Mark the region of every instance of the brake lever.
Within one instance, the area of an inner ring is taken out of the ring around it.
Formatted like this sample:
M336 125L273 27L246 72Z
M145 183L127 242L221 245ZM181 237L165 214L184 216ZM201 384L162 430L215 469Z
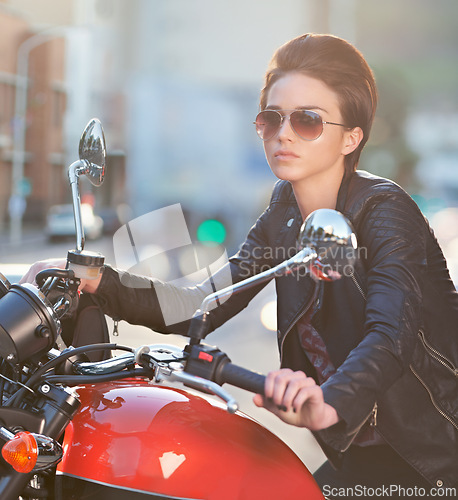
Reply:
M235 413L238 409L238 403L231 395L215 382L196 376L184 372L184 364L177 362L173 362L168 364L157 363L155 371L154 380L156 382L166 381L177 382L181 382L195 389L213 394L223 400L226 404L227 411L230 413Z
M226 403L226 408L229 413L235 413L239 408L236 400L218 384L208 379L185 372L185 366L184 362L189 359L189 354L176 346L157 344L152 346L142 346L136 349L135 354L135 359L137 363L143 366L147 365L152 369L154 374L153 381L157 383L162 382L180 382L200 391L212 394L218 397Z

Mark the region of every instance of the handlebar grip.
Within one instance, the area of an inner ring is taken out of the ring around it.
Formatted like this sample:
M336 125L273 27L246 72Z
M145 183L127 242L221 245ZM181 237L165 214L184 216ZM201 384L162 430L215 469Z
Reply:
M266 377L263 375L246 369L229 362L222 366L219 375L217 383L221 384L226 383L254 393L264 395L264 386Z

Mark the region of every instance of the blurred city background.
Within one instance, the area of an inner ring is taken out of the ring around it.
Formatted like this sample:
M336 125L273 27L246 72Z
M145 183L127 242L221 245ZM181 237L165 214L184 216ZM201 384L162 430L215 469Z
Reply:
M62 216L71 200L66 174L68 166L78 158L78 141L86 123L94 116L102 121L108 148L106 180L97 190L81 179L82 199L94 220L93 239L86 248L102 251L113 264L112 234L126 221L171 204L180 203L185 211L192 240L206 244L212 241L233 253L268 201L275 178L269 170L252 123L257 112L264 71L274 50L292 37L308 32L330 32L354 42L374 69L380 92L380 103L370 141L361 159L360 168L396 180L414 197L432 225L444 249L454 281L458 280L458 6L457 0L249 0L0 0L0 265L26 265L40 258L64 256L73 243L56 241L52 220ZM270 285L249 309L210 339L227 350L235 362L242 360L263 372L276 366L274 294ZM312 470L324 459L314 443L303 438L303 431L287 429L252 406L247 398L247 410L284 437ZM139 344L152 336L144 329L136 329ZM164 280L171 268L160 262Z

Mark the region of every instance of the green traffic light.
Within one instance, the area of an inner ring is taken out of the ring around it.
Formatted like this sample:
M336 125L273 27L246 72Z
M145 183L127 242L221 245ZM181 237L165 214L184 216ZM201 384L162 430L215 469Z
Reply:
M210 245L222 244L226 237L226 230L224 226L220 221L213 219L209 219L202 222L199 226L197 230L197 240L205 244Z

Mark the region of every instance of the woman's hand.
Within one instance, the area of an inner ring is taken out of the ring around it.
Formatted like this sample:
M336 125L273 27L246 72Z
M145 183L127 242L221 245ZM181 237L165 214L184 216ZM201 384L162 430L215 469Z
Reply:
M35 279L37 274L41 271L52 268L56 268L65 269L66 265L66 259L61 258L57 259L49 259L35 262L29 269L19 282L19 284L26 283L30 283L37 286L36 280Z
M305 427L313 431L322 430L338 422L339 418L336 409L324 402L322 390L311 377L307 377L302 371L294 372L288 368L268 373L266 380L264 397L258 394L253 399L255 406L263 407L270 411L287 423L300 427Z
M66 259L46 259L48 260L38 261L33 264L19 282L19 284L26 283L30 283L37 287L37 285L35 278L37 274L41 271L52 268L56 268L65 269L67 263ZM96 279L82 279L78 290L88 293L95 293L100 282L102 274L101 272Z

